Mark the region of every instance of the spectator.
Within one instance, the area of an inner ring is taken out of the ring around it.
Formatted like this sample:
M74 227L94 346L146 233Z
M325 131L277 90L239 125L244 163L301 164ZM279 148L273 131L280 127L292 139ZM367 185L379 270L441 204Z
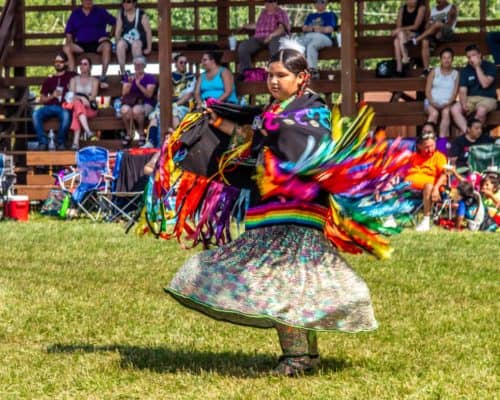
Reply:
M458 184L457 189L460 198L457 211L456 224L456 229L461 229L464 222L466 220L468 229L474 231L488 231L492 232L496 231L497 227L496 223L490 216L484 205L481 194L475 191L473 185L469 182L463 181Z
M423 32L408 42L408 44L416 46L422 41L422 60L424 67L423 75L425 76L430 72L429 68L431 47L435 47L438 42L444 42L453 40L458 13L457 7L446 0L436 0L436 5L431 9L429 19Z
M498 32L490 32L488 33L486 38L489 49L494 59L495 64L500 67L500 31Z
M71 117L70 112L62 107L62 101L67 93L69 81L77 74L68 70L67 63L68 59L65 53L59 51L54 60L54 67L56 71L55 75L47 77L43 82L40 94L40 102L44 105L33 112L33 124L38 140L38 150L47 150L48 146L48 141L44 129L44 121L50 118L58 118L59 124L56 141L58 150L65 150L65 142L68 129L70 125Z
M423 208L424 215L423 219L419 225L417 225L416 230L422 232L430 230L430 217L432 208L432 204L440 199L440 193L439 189L446 181L447 176L443 172L447 162L446 158L443 154L436 150L436 125L430 122L426 122L423 126L421 131L417 136L417 150L411 161L411 166L405 179L406 181L411 183L412 189L422 192Z
M213 98L223 102L234 103L238 103L238 99L236 94L233 75L228 69L220 65L221 53L215 52L207 52L203 54L201 61L202 66L205 71L200 75L196 83L194 94L197 108L201 108L203 101L209 98Z
M310 69L312 79L319 79L319 73L317 69L318 57L319 50L325 47L333 46L332 34L337 28L337 16L334 12L326 11L327 4L327 0L315 0L314 5L316 12L308 14L303 25L302 29L305 34L297 40L305 47L308 65Z
M241 74L246 69L251 68L251 56L263 47L267 46L271 56L279 50L279 39L290 31L290 24L288 15L285 10L279 8L277 0L265 0L265 7L259 16L256 24L247 24L242 29L255 30L254 36L240 43L238 50L239 67L238 70Z
M84 130L84 141L91 138L95 135L90 129L88 122L88 118L94 118L97 114L97 108L96 97L98 92L99 82L97 78L91 76L90 73L92 66L91 60L87 57L80 58L80 75L72 78L69 84L70 91L73 92L72 109L72 119L70 128L74 132L72 150L78 150L81 131Z
M111 56L111 48L110 34L106 31L108 24L114 27L116 20L108 11L101 7L93 5L93 0L82 0L82 5L74 10L71 14L67 22L65 30L66 40L63 50L68 57L69 71L75 71L75 58L74 54L89 53L100 53L102 56L102 73L100 79L100 85L103 89L109 87L106 75Z
M449 155L450 159L455 160L456 168L467 167L468 165L468 159L470 147L481 144L492 143L495 141L487 132L483 132L483 124L477 119L471 119L468 123L468 128L465 134L454 139L451 145Z
M116 22L115 38L116 48L116 54L122 76L125 71L125 67L127 50L130 49L133 58L144 55L149 55L152 50L152 32L149 19L146 13L137 7L137 0L122 0L122 7L117 17Z
M481 181L480 187L480 191L484 204L487 209L489 214L496 222L499 227L500 225L500 192L498 174L487 174Z
M154 76L145 72L146 60L143 56L135 57L133 61L135 71L135 75L125 75L126 80L122 81L122 99L121 114L126 130L126 135L124 138L124 145L129 145L134 137L136 127L139 134L139 145L145 145L144 129L145 119L151 112L154 108L156 102L154 98L157 83Z
M399 76L403 76L410 66L410 59L408 55L408 51L405 45L407 42L416 37L424 31L425 27L425 5L422 4L420 0L407 0L406 2L399 10L396 24L396 28L392 31L392 35L394 38L394 43L396 66L396 71Z
M452 49L447 48L440 51L440 66L431 71L426 80L426 98L424 104L425 111L428 115L428 120L436 124L440 117L439 134L440 137L449 137L450 115L451 106L454 102L457 96L459 79L458 71L452 67L454 54Z
M186 56L179 54L174 59L175 65L175 69L172 73L172 80L174 92L173 95L173 128L175 128L189 110L189 103L193 96L196 83L196 79L195 75L187 70L187 65L188 61Z
M496 69L495 65L482 59L480 50L474 43L465 48L468 64L460 71L460 77L459 102L452 106L451 112L454 121L462 133L466 133L467 127L466 116L473 116L481 121L484 126L486 120L487 114L497 108L496 89L495 85L496 73Z

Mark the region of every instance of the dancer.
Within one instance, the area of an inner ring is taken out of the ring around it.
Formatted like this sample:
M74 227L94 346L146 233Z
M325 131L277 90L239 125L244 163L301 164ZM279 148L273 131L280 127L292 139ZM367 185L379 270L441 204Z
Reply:
M338 253L335 247L356 253L363 249L384 257L388 254L387 242L352 218L344 218L355 209L364 221L374 222L361 208L359 201L366 205L374 192L386 186L389 181L409 160L410 152L397 150L397 142L392 148L367 136L373 113L365 106L347 132L341 132L344 123L350 124L336 112L333 117L320 96L306 89L309 79L307 62L303 54L296 49L284 48L271 57L267 85L273 99L262 115L262 128L254 121L253 141L245 141L242 147L258 153L257 176L256 181L259 191L250 197L257 198L246 212L246 232L234 241L192 256L178 272L165 290L182 304L216 319L255 327L276 329L283 354L274 374L294 376L313 370L319 361L316 331L370 332L377 327L367 285ZM177 187L177 221L173 233L162 232L160 236L181 238L184 232L195 241L224 243L229 235L229 223L221 217L241 203L235 190L211 178L195 177L192 173L184 172ZM164 177L154 186L167 188L176 178L168 176L180 132L194 126L189 114L170 138L170 143L163 152L158 175ZM242 126L217 114L214 104L208 111L211 126L232 137L248 139L250 126ZM191 225L195 214L199 217L197 226ZM389 212L398 214L394 203ZM329 191L343 196L328 196Z

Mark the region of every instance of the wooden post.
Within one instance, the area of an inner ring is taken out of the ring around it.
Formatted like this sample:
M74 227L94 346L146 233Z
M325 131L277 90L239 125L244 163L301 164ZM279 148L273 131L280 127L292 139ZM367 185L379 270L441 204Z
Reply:
M341 35L342 39L341 48L341 83L342 105L342 113L347 116L354 116L356 113L356 101L355 97L356 81L356 70L355 59L356 55L355 42L355 26L354 1L350 0L341 0Z
M486 32L487 12L487 0L480 0L480 31L481 33L485 33Z
M158 14L159 20L158 29L159 51L159 88L160 116L161 138L163 139L168 130L172 125L173 116L172 115L172 73L171 69L172 61L172 42L171 19L171 4L170 0L158 1Z

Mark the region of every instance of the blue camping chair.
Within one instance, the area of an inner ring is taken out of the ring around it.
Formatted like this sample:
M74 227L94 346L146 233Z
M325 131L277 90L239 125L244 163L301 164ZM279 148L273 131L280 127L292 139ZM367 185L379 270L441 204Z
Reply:
M72 208L76 208L81 211L91 219L95 221L101 218L102 210L101 204L98 193L107 190L107 177L110 173L109 166L109 153L107 149L95 146L91 146L80 149L76 154L76 168L67 175L57 176L59 184L62 190L71 195ZM72 192L70 188L66 187L66 182L75 180L75 175L77 176L78 184ZM70 212L68 216L73 215Z

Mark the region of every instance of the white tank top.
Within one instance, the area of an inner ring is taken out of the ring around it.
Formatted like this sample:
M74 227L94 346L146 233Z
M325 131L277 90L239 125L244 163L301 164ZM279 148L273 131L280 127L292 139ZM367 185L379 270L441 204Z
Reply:
M80 76L77 76L76 79L75 91L78 93L82 93L88 95L89 97L92 93L92 89L93 87L92 82L92 78L91 77L88 81L86 85L82 84Z
M441 73L440 67L436 67L434 70L434 76L432 84L431 93L434 102L440 105L445 104L451 101L451 97L454 93L455 83L458 78L458 71L454 69L450 73L446 75Z
M453 6L452 4L448 4L445 8L439 10L435 7L431 8L430 19L432 21L440 21L446 24L448 23L448 14L450 10ZM455 22L452 26L452 29L454 29L456 24L456 19Z

